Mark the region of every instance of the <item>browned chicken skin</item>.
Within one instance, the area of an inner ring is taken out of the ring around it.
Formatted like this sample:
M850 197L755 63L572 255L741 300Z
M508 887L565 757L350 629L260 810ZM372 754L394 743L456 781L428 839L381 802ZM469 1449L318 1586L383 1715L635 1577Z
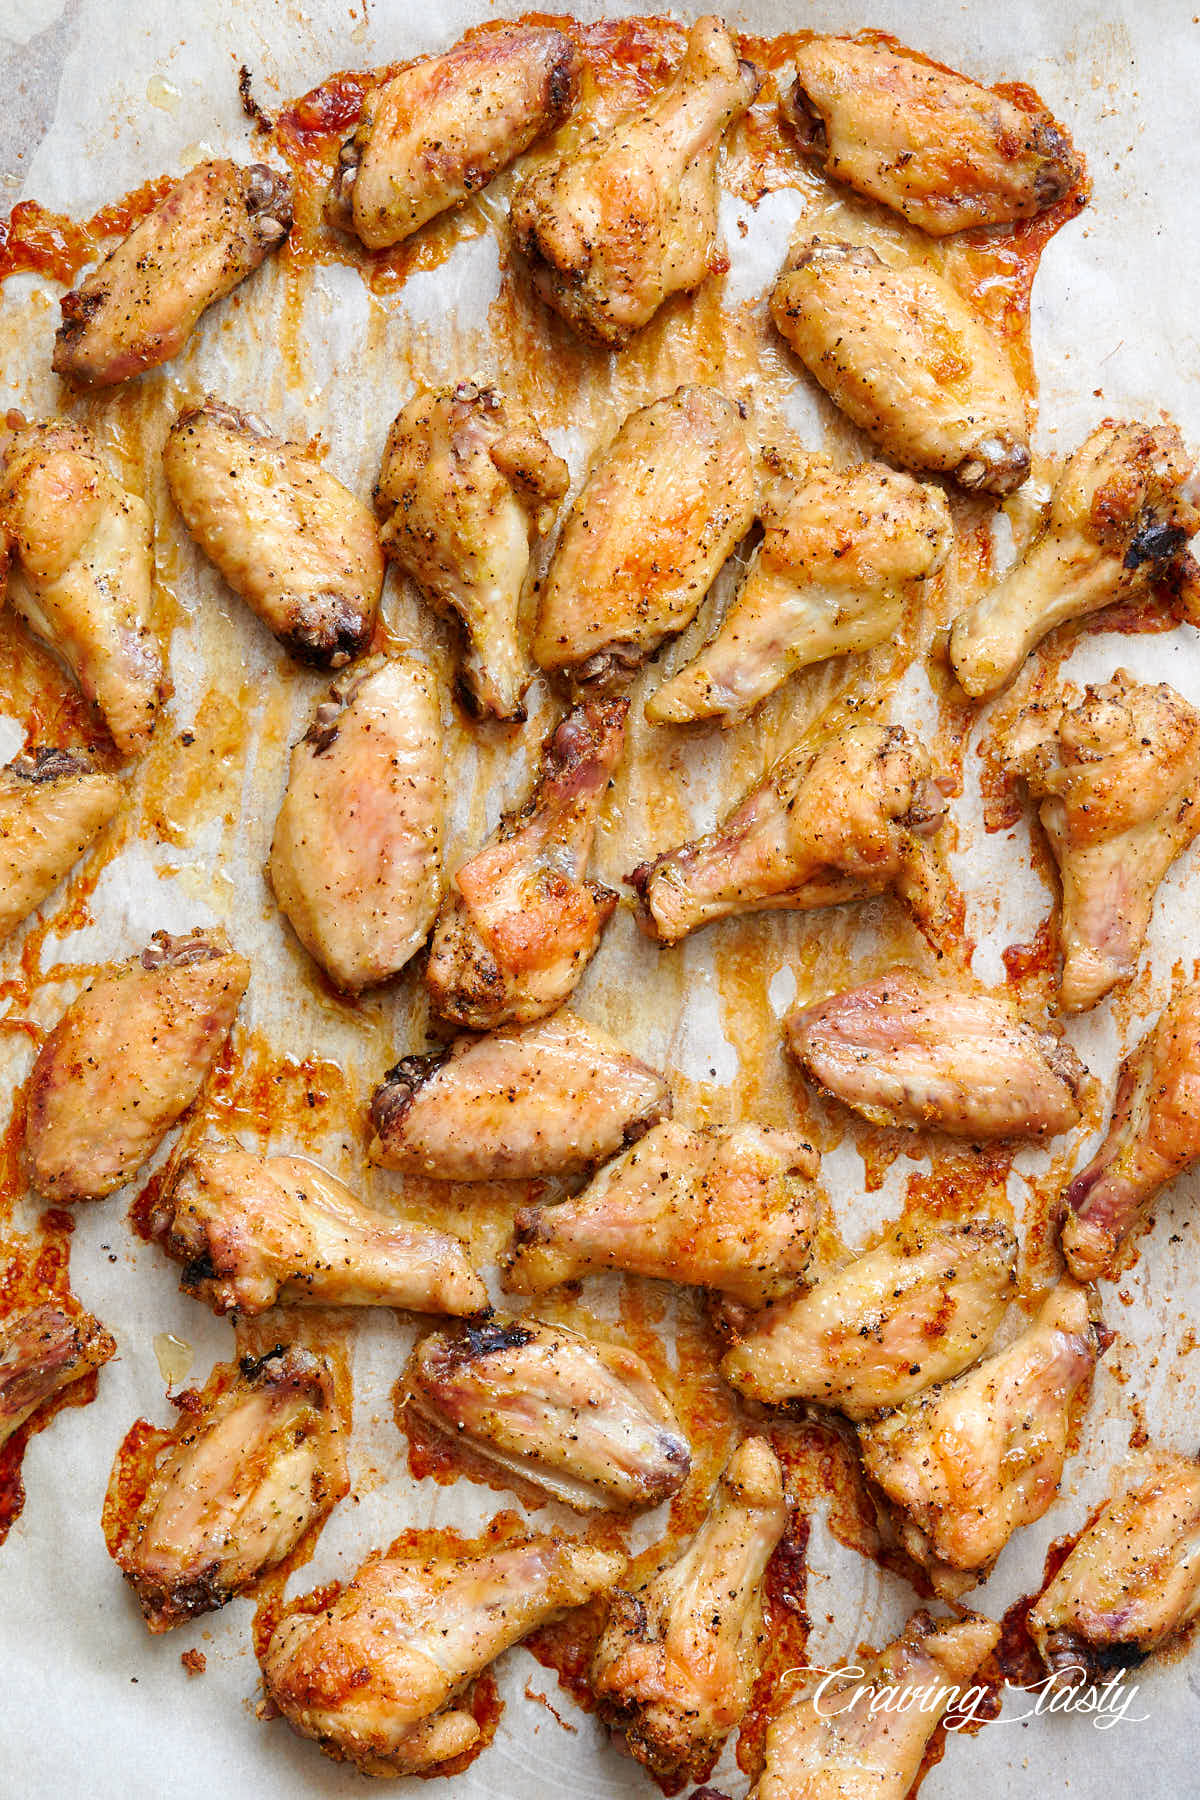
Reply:
M368 248L379 249L402 241L435 216L462 203L572 109L580 63L570 39L561 30L535 26L508 26L477 32L445 54L416 61L366 94L357 128L344 145L325 209L330 224L356 234Z
M88 754L56 747L38 746L23 751L0 771L0 945L50 895L116 813L122 801L122 787L115 778L102 772Z
M591 1684L601 1716L622 1735L630 1753L662 1780L675 1783L704 1781L710 1773L726 1738L740 1723L749 1703L766 1637L760 1588L768 1561L787 1527L788 1511L779 1461L764 1438L747 1438L737 1447L720 1479L707 1517L682 1554L635 1590L617 1589L591 1664Z
M64 320L57 333L52 365L55 372L81 386L109 386L169 360L181 349L207 307L227 295L284 240L292 224L291 180L262 163L243 167L224 159L198 164L87 278L60 301Z
M585 878L600 808L623 750L627 700L585 702L559 722L546 743L532 795L518 811L505 817L490 841L457 870L434 929L426 975L433 1010L442 1019L477 1030L532 1022L555 1010L570 996L595 952L618 898L615 892Z
M52 1396L106 1363L116 1354L116 1340L91 1314L70 1312L54 1301L10 1313L0 1324L0 1448Z
M729 125L744 114L758 92L759 78L751 64L739 60L733 38L720 20L710 14L691 25L684 57L673 79L642 109L631 112L529 173L514 189L511 212L515 242L530 266L537 291L589 342L621 349L672 295L690 291L725 264L718 233L717 167L722 138Z
M65 1012L42 1046L28 1081L24 1141L30 1178L37 1193L58 1204L105 1197L132 1176L196 1097L225 1042L249 980L249 964L231 949L224 930L196 930L186 937L157 933L141 954L102 972Z

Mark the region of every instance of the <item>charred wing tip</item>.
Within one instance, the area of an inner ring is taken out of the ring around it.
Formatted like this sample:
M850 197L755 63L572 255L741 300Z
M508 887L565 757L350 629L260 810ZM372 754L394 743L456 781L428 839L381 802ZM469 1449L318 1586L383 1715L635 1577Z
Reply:
M452 1369L504 1351L523 1348L534 1340L535 1333L524 1325L499 1319L489 1310L463 1322L458 1330L442 1338L440 1360L444 1368Z
M34 785L48 783L65 777L94 772L95 765L85 753L58 746L31 746L17 754L7 766L9 773L18 779Z
M305 602L309 607L319 607L326 603L330 610L327 616L311 623L303 622L279 633L279 640L294 659L307 666L336 671L361 655L368 646L373 628L373 619L364 616L340 595L316 593Z
M827 124L805 88L803 76L797 76L782 105L783 112L794 131L805 154L818 160L823 160L828 150Z

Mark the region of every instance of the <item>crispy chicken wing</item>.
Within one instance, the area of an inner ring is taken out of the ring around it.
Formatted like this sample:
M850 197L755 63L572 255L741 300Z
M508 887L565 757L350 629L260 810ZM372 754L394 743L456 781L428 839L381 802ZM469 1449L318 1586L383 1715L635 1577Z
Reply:
M0 432L0 545L7 542L15 556L8 583L8 598L30 629L63 659L85 696L97 706L119 751L129 756L144 749L153 731L165 675L152 627L152 515L144 501L115 480L89 431L73 424L19 424Z
M283 1155L260 1157L235 1148L205 1146L187 1159L154 1207L150 1229L166 1254L182 1264L181 1287L219 1313L258 1314L278 1304L384 1305L424 1312L469 1315L488 1308L488 1290L469 1262L461 1240L445 1232L400 1220L367 1208L344 1184L309 1160Z
M1020 713L1003 747L1006 768L1023 779L1039 806L1039 815L1059 867L1062 890L1061 942L1064 954L1059 1003L1067 1013L1086 1011L1135 972L1152 913L1157 888L1171 865L1200 829L1200 713L1167 684L1139 684L1127 670L1118 669L1110 682L1088 686L1082 693L1070 683L1050 702L1033 702Z
M435 216L464 202L569 112L575 99L580 59L570 39L561 30L536 26L507 26L475 34L444 55L418 60L366 94L357 128L344 144L326 207L326 217L336 228L355 233L369 249L383 248L402 241Z
M50 1302L10 1314L0 1324L0 1448L52 1396L110 1360L116 1354L116 1343L110 1333L89 1313L70 1313L57 1303Z
M875 1124L937 1130L976 1141L998 1138L1048 1138L1076 1125L1089 1076L1059 1028L1038 1028L1024 1020L1008 1000L997 994L964 992L947 982L901 967L792 1013L784 1021L788 1048L815 1084Z
M549 446L532 417L492 388L467 382L414 397L393 421L374 497L384 520L379 534L386 553L415 581L433 606L460 619L465 637L462 678L469 701L479 713L513 721L525 718L523 695L533 673L518 632L518 616L535 536L549 530L556 504L569 487L569 469Z
M521 1179L586 1170L631 1143L671 1111L671 1096L664 1078L601 1031L568 1011L532 1025L500 1031L482 1038L459 1037L446 1052L402 1058L376 1090L370 1109L375 1134L368 1155L383 1166L451 1181Z
M967 1373L919 1395L880 1420L858 1427L865 1470L900 1511L900 1539L914 1559L925 1564L938 1591L961 1591L989 1569L1015 1530L1040 1518L1055 1498L1065 1461L1073 1400L1091 1374L1102 1349L1101 1330L1091 1317L1087 1291L1066 1278L1050 1294L1034 1320L1017 1339Z
M713 388L687 385L630 415L589 477L566 522L545 581L533 652L541 667L567 676L578 686L604 685L630 677L669 635L679 632L694 618L717 573L756 517L756 482L745 427L737 407Z
M343 1428L327 1363L295 1345L234 1365L218 1365L202 1393L191 1395L170 1440L159 1451L144 1498L133 1517L120 1522L109 1544L110 1553L133 1587L150 1631L157 1633L222 1606L286 1556L349 1490ZM123 1445L113 1469L113 1488L123 1479L127 1452Z
M218 928L173 938L160 931L139 955L105 970L65 1011L38 1053L26 1090L25 1146L31 1183L40 1195L58 1204L103 1198L135 1174L197 1095L226 1040L249 979L249 964L231 949L226 933Z
M435 672L409 658L379 659L344 675L316 710L312 724L293 749L287 789L276 822L267 875L279 904L299 938L339 988L354 993L394 977L425 943L441 899L441 841L445 803L441 709Z
M1084 1532L1028 1615L1029 1631L1050 1670L1087 1675L1098 1684L1112 1671L1134 1664L1180 1631L1200 1610L1200 1462L1168 1451L1155 1451L1139 1463L1130 1487L1109 1502Z
M667 1401L641 1358L621 1346L593 1343L575 1332L534 1321L492 1319L429 1335L416 1348L403 1377L407 1404L437 1429L581 1513L600 1507L640 1510L655 1506L678 1490L690 1470L690 1450Z
M458 1554L419 1556L399 1550L372 1554L331 1603L322 1595L290 1612L276 1628L262 1661L266 1694L297 1732L316 1740L328 1755L353 1762L363 1773L384 1776L437 1772L436 1766L472 1747L481 1729L469 1710L454 1704L470 1681L500 1654L531 1631L610 1588L622 1572L622 1557L563 1537L540 1536Z
M936 1620L925 1610L911 1616L902 1635L877 1657L849 1671L846 1686L819 1687L815 1694L795 1699L773 1719L766 1733L764 1770L750 1800L905 1800L921 1769L926 1747L948 1706L966 1691L972 1676L1000 1638L999 1626L974 1613L950 1620ZM917 1703L902 1704L909 1695L924 1697Z
M100 770L89 755L73 750L39 745L21 752L0 773L0 944L51 894L119 809L122 797L121 783Z
M749 1703L765 1639L760 1587L766 1567L787 1526L788 1512L779 1462L764 1438L748 1438L738 1446L721 1477L707 1517L683 1553L633 1592L618 1588L611 1597L609 1616L591 1663L591 1684L601 1716L623 1735L627 1750L661 1779L675 1783L702 1781L710 1774L725 1739L740 1723Z
M63 321L56 336L52 366L55 372L81 386L98 387L116 384L172 358L183 346L207 307L227 295L284 240L292 224L292 192L289 178L261 163L243 167L222 159L199 164L191 170L78 287L61 298Z
M899 1405L927 1387L961 1373L985 1353L1014 1294L1017 1245L1012 1229L996 1220L978 1219L964 1223L903 1223L878 1246L805 1291L781 1300L751 1320L721 1364L723 1378L751 1399L774 1404L799 1399L835 1407L854 1420Z
M928 269L887 265L869 248L815 238L794 244L770 297L774 324L834 402L891 457L910 468L948 472L964 486L1006 495L1024 482L1029 468L1029 433L1024 401L1004 350L948 280Z
M666 1119L599 1173L583 1193L556 1206L522 1208L514 1218L514 1247L503 1281L509 1292L537 1293L581 1275L615 1269L713 1289L751 1306L763 1305L805 1277L824 1200L816 1183L819 1161L811 1146L795 1134L747 1123L725 1130L695 1131Z
M1062 1249L1074 1277L1083 1283L1111 1275L1119 1246L1147 1212L1159 1190L1200 1159L1200 984L1180 988L1153 1028L1126 1059L1120 1072L1108 1133L1088 1166L1070 1183L1065 1198L1067 1212L1062 1231Z
M657 690L646 704L646 716L658 722L682 723L708 717L735 724L799 669L843 653L865 650L895 637L913 588L941 568L953 537L950 517L942 491L875 462L838 469L825 455L793 459L774 455L761 509L764 532L741 587L712 639L696 658Z
M930 935L944 925L952 905L949 877L934 839L946 813L946 802L932 779L926 751L903 728L856 723L815 750L803 747L788 752L716 830L642 864L628 878L638 897L640 924L659 943L673 944L708 922L735 914L776 909L810 910L864 898L893 889L906 901L921 929Z
M532 1022L554 1011L570 996L595 952L618 899L616 892L585 878L601 804L623 749L627 700L587 701L561 720L546 742L533 793L520 809L504 817L490 841L458 869L433 931L426 976L433 1009L440 1018L477 1030Z
M1007 684L1032 650L1054 627L1142 593L1155 581L1182 577L1192 566L1185 546L1200 524L1192 462L1174 425L1106 422L1097 428L1067 462L1039 531L1026 553L1001 582L955 620L949 640L950 657L960 684L973 697L987 696Z
M229 584L298 661L337 670L363 651L370 640L383 584L383 559L372 512L327 471L311 447L275 436L258 420L210 397L203 406L182 411L168 435L163 455L167 482L188 531Z
M589 342L621 349L672 295L694 290L708 275L728 267L719 239L717 169L722 138L729 125L744 114L758 91L759 77L751 64L739 60L733 38L717 16L703 16L691 26L683 59L673 79L643 108L629 113L526 175L514 188L511 211L515 242L529 264L538 292Z
M796 49L796 81L782 105L807 155L832 177L896 211L932 236L1028 218L1060 200L1081 182L1083 172L1069 142L1047 110L1024 105L890 44L816 35Z

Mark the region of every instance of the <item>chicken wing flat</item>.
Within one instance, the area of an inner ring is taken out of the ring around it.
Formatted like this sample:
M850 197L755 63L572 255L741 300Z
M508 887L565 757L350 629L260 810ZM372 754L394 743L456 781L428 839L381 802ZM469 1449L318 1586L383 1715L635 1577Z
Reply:
M739 60L733 38L717 16L704 16L691 25L684 57L673 79L642 109L633 111L529 173L514 188L510 213L515 241L530 268L537 291L588 342L621 349L672 295L692 291L710 274L727 268L719 236L717 169L722 138L729 125L744 114L758 93L759 77L751 64Z
M460 1239L442 1231L396 1219L367 1208L343 1183L310 1161L287 1155L260 1157L235 1148L206 1146L187 1159L156 1203L151 1218L151 1232L167 1255L183 1265L181 1287L219 1313L259 1314L278 1304L385 1305L423 1312L469 1315L488 1308L487 1288L470 1264Z
M142 953L105 971L68 1007L43 1044L28 1080L24 1142L30 1179L37 1193L58 1205L101 1198L119 1188L144 1163L199 1092L225 1042L249 980L249 964L231 949L226 933L218 928L176 937L157 932Z
M668 637L692 621L725 560L754 523L757 481L739 408L712 387L686 386L631 414L586 482L566 522L546 578L533 648L538 664L584 688L629 679Z
M1023 780L1034 798L1059 869L1062 890L1061 935L1063 958L1059 1004L1068 1014L1087 1010L1135 972L1160 881L1200 828L1200 713L1167 684L1140 684L1122 668L1107 683L1088 686L1082 693L1069 683L1054 700L1029 704L1018 716L1002 749L1006 769Z
M1007 1224L978 1218L964 1224L918 1223L901 1225L879 1245L806 1291L780 1301L752 1319L720 1366L724 1379L752 1400L774 1404L798 1399L834 1407L854 1420L899 1405L930 1386L960 1374L986 1352L1015 1293L1016 1239Z
M664 1078L601 1031L566 1010L531 1026L502 1030L481 1039L462 1037L443 1053L402 1058L372 1096L371 1119L375 1134L368 1153L373 1161L404 1172L461 1182L530 1178L590 1169L637 1139L671 1111L671 1096Z
M814 1236L824 1201L816 1180L820 1162L811 1146L795 1134L747 1123L728 1130L695 1131L666 1119L599 1173L583 1193L556 1206L522 1208L514 1218L514 1246L503 1280L507 1292L536 1293L589 1273L619 1270L713 1289L751 1306L761 1306L803 1280L812 1260Z
M926 1747L948 1707L962 1692L1000 1637L1000 1627L977 1614L940 1622L924 1610L911 1616L902 1635L877 1657L852 1671L851 1685L795 1700L773 1719L766 1733L764 1770L750 1800L905 1800L921 1769ZM925 1696L919 1704L905 1703L911 1694Z
M508 26L474 35L445 54L416 61L366 94L358 126L344 144L326 207L326 217L334 227L356 234L369 249L380 249L402 241L435 216L466 201L572 109L576 93L580 59L570 39L560 30L537 26Z
M1158 1191L1200 1159L1200 984L1179 989L1153 1029L1141 1041L1121 1067L1108 1133L1088 1166L1070 1183L1065 1196L1066 1215L1061 1237L1063 1253L1074 1277L1083 1283L1112 1275L1119 1247L1149 1209Z
M1081 183L1083 170L1067 138L1046 109L1023 106L971 80L884 43L816 35L797 47L795 64L798 76L783 105L805 152L828 175L892 209L932 236L1030 218L1066 196Z
M466 641L461 674L468 701L478 713L512 721L525 718L523 696L533 673L517 628L534 537L550 529L556 504L568 490L569 470L543 437L533 417L491 388L467 382L414 397L393 421L374 498L384 520L379 534L386 554L414 580L434 607L459 619Z
M140 1507L117 1531L109 1551L134 1589L149 1629L156 1633L223 1606L259 1576L282 1561L311 1527L322 1520L349 1490L343 1430L327 1363L294 1345L236 1365L218 1365L205 1388L182 1413L171 1439L163 1445ZM113 1483L120 1481L125 1451L114 1464Z
M275 1629L262 1660L265 1691L295 1731L318 1742L327 1755L354 1763L365 1775L437 1774L437 1766L473 1747L481 1729L468 1709L454 1705L470 1681L500 1654L536 1629L609 1589L622 1573L623 1557L562 1537L538 1536L458 1555L420 1557L399 1552L373 1553L332 1602L303 1601Z
M824 1091L877 1125L937 1130L974 1141L1008 1138L1045 1139L1077 1125L1089 1075L1058 1028L1032 1026L1002 995L965 992L944 981L900 967L787 1016L784 1029L788 1047L807 1075Z
M949 877L934 838L945 819L946 801L932 779L926 750L902 728L856 723L815 750L801 747L787 753L716 830L644 863L627 878L637 893L640 924L658 942L671 945L713 920L744 913L778 909L811 910L896 890L925 932L935 932L951 911Z
M1087 1291L1066 1278L1049 1295L1033 1322L1008 1346L950 1382L926 1391L880 1420L859 1426L859 1443L867 1472L900 1511L900 1538L909 1555L928 1567L936 1590L953 1593L983 1577L1016 1529L1040 1519L1052 1502L1061 1481L1074 1398L1091 1375L1101 1351L1101 1331L1091 1316Z
M114 385L170 359L183 347L207 307L226 296L284 240L293 224L291 180L264 164L241 166L222 159L198 164L80 285L61 298L63 321L57 332L52 364L55 373L82 387Z
M476 1030L533 1022L553 1011L569 998L595 952L619 897L612 889L585 879L601 804L623 750L628 700L587 701L563 718L546 741L533 793L520 809L504 818L490 841L458 869L435 925L425 976L433 1010L442 1019Z
M777 457L762 500L763 539L754 554L741 587L715 635L696 658L657 690L646 704L646 716L657 722L684 723L705 717L736 724L797 670L844 653L866 650L895 637L912 591L943 565L953 536L949 512L942 491L875 462L838 469L829 457L815 455L799 461Z
M680 1784L706 1780L726 1739L747 1711L766 1638L760 1590L766 1567L786 1528L789 1516L779 1461L764 1438L749 1438L738 1446L721 1477L707 1517L682 1554L634 1591L618 1588L611 1596L608 1619L591 1664L591 1685L601 1717L621 1734L630 1753L662 1780Z
M1020 390L1004 350L949 281L926 268L889 266L869 248L815 238L794 244L772 292L769 306L776 327L837 406L891 457L906 467L950 473L964 487L1006 495L1024 482L1030 466L1028 421Z
M298 660L323 668L339 669L364 650L371 637L383 584L384 563L372 512L326 470L312 448L272 435L263 423L211 397L200 407L181 412L167 437L163 460L168 485L188 531L228 584Z
M100 1367L116 1354L116 1340L95 1318L86 1313L70 1313L57 1303L50 1302L12 1313L0 1323L0 1448L52 1396Z
M1028 1629L1049 1669L1066 1674L1084 1674L1098 1684L1111 1672L1135 1663L1176 1635L1200 1610L1200 1462L1171 1452L1157 1451L1147 1456L1128 1489L1109 1502L1080 1538L1028 1615Z
M441 848L445 803L441 707L436 674L411 658L375 659L343 677L316 710L311 726L293 748L288 784L276 823L266 874L277 900L301 942L339 988L353 994L394 977L425 943L441 900Z
M152 517L146 503L115 480L89 431L71 424L22 424L0 432L0 542L6 541L15 555L8 582L8 600L32 631L60 656L86 697L97 706L119 751L128 756L144 750L153 730L164 685L164 673L152 626Z
M492 1319L429 1335L415 1349L403 1377L407 1404L438 1430L581 1513L601 1507L640 1511L657 1505L677 1491L690 1473L690 1450L668 1403L642 1359L622 1346L593 1343L575 1332L534 1321Z
M121 783L98 768L90 756L73 750L38 745L22 752L0 771L0 945L51 894L118 811L122 798Z
M1191 565L1186 542L1200 527L1193 464L1174 425L1107 422L1096 429L1068 461L1053 494L1041 528L1023 557L1000 583L956 619L949 640L950 657L959 683L973 697L987 696L1004 686L1017 672L1033 648L1055 627L1145 592L1152 583L1181 578Z

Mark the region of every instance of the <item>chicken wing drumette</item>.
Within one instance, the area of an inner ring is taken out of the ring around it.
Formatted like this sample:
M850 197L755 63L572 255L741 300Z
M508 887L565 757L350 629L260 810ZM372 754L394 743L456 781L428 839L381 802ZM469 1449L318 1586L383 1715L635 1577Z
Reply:
M946 815L946 801L932 779L927 752L903 728L857 723L814 750L801 747L787 753L716 830L640 865L627 879L637 892L640 924L658 942L671 945L711 921L736 914L777 909L813 910L894 890L907 903L921 929L932 937L944 929L954 908L954 895L936 837Z
M283 241L293 224L291 180L264 164L240 166L226 160L213 160L195 166L80 285L61 299L63 322L56 335L53 371L81 386L98 387L116 384L172 358L183 346L207 307L227 295Z
M563 718L547 740L532 795L518 811L505 817L490 841L457 870L433 932L426 977L434 1012L450 1022L477 1030L532 1022L552 1012L570 996L599 945L600 936L618 901L616 892L585 878L601 804L623 748L628 701L616 699L586 702Z
M415 581L433 606L460 619L466 643L461 675L469 701L479 713L511 721L525 718L523 695L533 673L519 634L519 614L534 538L551 527L555 505L569 486L569 468L552 450L532 417L493 389L467 382L415 397L394 420L374 496L384 521L379 534L386 554Z
M1054 627L1146 592L1152 582L1182 583L1195 569L1185 547L1200 525L1191 460L1174 425L1109 422L1098 427L1068 461L1053 494L1041 528L1023 557L1000 583L956 619L949 640L950 657L960 684L973 697L987 696L1006 685L1033 649Z
M617 1588L591 1664L591 1685L602 1718L622 1734L627 1750L661 1779L677 1784L706 1780L727 1737L739 1725L748 1707L765 1640L761 1586L766 1567L786 1528L789 1515L779 1461L764 1438L748 1438L737 1448L721 1477L708 1516L682 1554L634 1591Z
M1086 1011L1135 972L1152 913L1156 891L1168 869L1200 829L1200 713L1167 684L1139 684L1127 670L1117 670L1111 681L1078 690L1070 683L1050 702L1035 701L1020 712L1002 747L1005 768L1022 779L1039 805L1039 815L1058 865L1062 887L1060 1004L1067 1013Z
M708 274L727 268L719 238L717 168L722 138L729 125L744 114L758 92L759 78L751 64L739 60L733 38L718 17L706 15L691 26L683 59L673 79L654 99L530 172L514 189L511 212L515 242L529 265L537 291L589 342L620 349L670 297L696 288Z
M122 796L121 783L99 769L87 753L55 747L39 746L22 751L0 773L0 944L51 894L119 809Z
M55 1301L13 1312L0 1323L0 1448L52 1396L110 1360L116 1354L116 1341L97 1319L86 1313L69 1312Z

